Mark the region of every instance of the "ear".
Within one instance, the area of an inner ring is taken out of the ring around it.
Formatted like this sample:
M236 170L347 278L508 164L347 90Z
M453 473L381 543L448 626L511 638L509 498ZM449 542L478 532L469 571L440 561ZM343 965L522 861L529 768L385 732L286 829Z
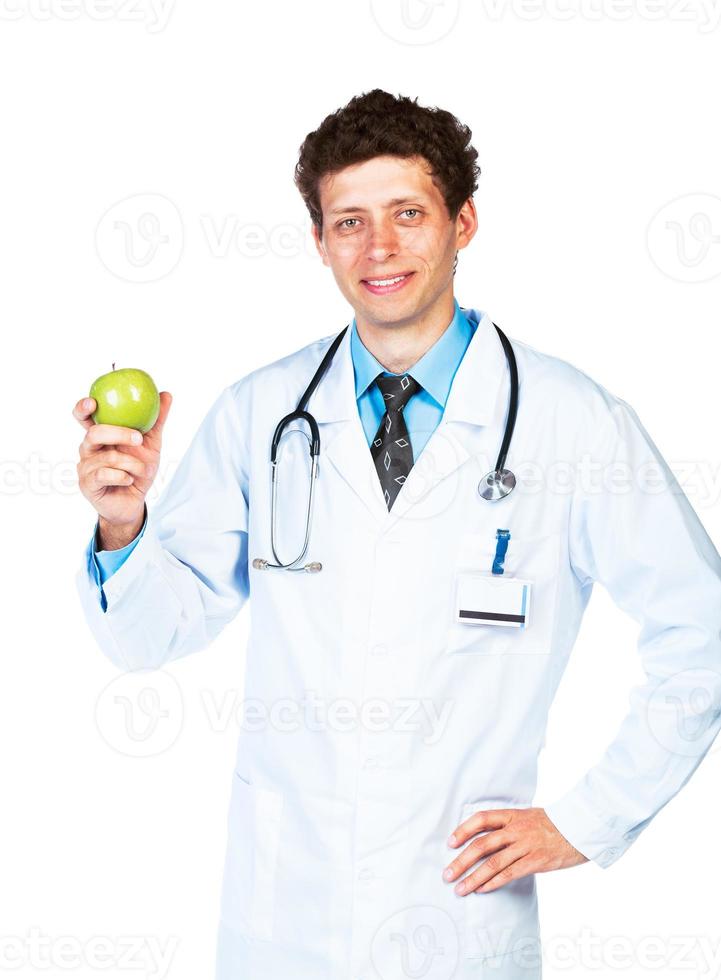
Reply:
M478 220L474 202L472 197L469 197L461 207L456 222L456 248L461 249L466 247L475 235L478 227Z
M322 260L324 265L329 266L329 262L326 250L323 244L321 235L315 223L312 223L311 232L317 250Z

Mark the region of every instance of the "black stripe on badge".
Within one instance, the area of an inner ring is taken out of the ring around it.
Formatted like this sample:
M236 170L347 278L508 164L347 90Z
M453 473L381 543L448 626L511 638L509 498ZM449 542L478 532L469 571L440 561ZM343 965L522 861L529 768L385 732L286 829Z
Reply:
M461 609L459 613L460 618L475 619L484 619L494 621L519 623L524 624L526 619L525 615L488 612L484 612Z

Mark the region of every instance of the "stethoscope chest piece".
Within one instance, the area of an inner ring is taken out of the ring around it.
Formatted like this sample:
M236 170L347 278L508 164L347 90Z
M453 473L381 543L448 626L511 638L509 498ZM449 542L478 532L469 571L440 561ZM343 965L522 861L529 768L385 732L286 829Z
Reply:
M478 490L479 494L483 499L491 501L501 499L508 495L513 490L516 485L516 478L512 471L504 468L505 469L495 470L490 472L483 477L478 486Z

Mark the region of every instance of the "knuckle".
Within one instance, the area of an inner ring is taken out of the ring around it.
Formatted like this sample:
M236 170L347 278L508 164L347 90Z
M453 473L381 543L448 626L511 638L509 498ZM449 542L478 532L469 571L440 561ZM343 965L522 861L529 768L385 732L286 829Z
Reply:
M499 868L499 859L498 855L490 855L485 862L485 867L493 872L497 872Z

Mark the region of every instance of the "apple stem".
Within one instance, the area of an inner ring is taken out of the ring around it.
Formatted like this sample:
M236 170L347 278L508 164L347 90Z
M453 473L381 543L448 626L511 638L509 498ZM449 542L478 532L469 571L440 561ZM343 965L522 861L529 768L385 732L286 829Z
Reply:
M112 370L115 371L115 362L112 362Z

